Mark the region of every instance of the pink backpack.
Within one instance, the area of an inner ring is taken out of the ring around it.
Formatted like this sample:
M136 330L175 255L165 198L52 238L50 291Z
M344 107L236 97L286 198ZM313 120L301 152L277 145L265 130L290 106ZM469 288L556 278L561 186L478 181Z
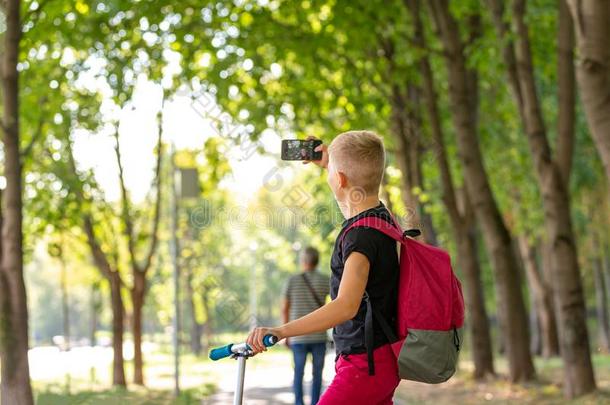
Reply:
M445 382L455 373L464 322L464 303L461 285L453 271L448 253L436 247L412 239L413 231L419 234L417 230L402 231L399 226L375 217L365 217L353 223L343 234L356 227L368 227L378 230L400 243L400 270L398 294L397 320L394 331L376 309L372 307L366 291L364 298L367 304L365 320L365 340L369 361L369 374L374 374L373 354L373 316L376 320L391 343L397 358L400 378L433 384Z

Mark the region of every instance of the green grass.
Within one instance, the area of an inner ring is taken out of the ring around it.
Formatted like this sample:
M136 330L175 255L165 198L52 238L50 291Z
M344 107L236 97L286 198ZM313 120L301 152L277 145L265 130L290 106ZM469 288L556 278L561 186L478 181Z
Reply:
M134 385L129 383L133 375L133 366L131 362L126 362L125 367L128 389L111 388L111 370L104 367L92 368L89 373L81 374L70 373L55 379L32 381L37 404L48 405L98 404L102 405L127 404L131 405L200 404L203 398L212 394L216 389L217 374L215 375L207 357L188 355L181 356L181 395L176 399L173 394L173 356L163 352L157 352L146 355L144 375L147 388Z
M179 397L175 398L172 392L168 391L158 391L141 388L127 390L115 389L100 391L86 391L70 394L48 391L38 393L36 404L41 405L121 405L127 404L132 405L191 405L200 404L202 398L210 394L213 390L213 386L204 386L204 388L199 390L193 389L182 391Z

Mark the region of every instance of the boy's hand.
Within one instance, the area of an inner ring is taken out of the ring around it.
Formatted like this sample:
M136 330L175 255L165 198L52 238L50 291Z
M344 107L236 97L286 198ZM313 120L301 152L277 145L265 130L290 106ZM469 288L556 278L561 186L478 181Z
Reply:
M304 164L313 163L318 166L323 168L327 168L328 164L328 150L327 152L328 147L324 144L321 144L314 149L315 152L322 152L322 156L321 160L311 161L313 160L307 160L302 163ZM307 140L316 140L319 139L313 136L309 136L308 135Z
M246 341L246 342L252 349L254 355L267 350L267 347L264 346L263 341L264 336L270 334L276 336L278 339L278 341L284 338L279 328L274 328L258 327L251 331Z

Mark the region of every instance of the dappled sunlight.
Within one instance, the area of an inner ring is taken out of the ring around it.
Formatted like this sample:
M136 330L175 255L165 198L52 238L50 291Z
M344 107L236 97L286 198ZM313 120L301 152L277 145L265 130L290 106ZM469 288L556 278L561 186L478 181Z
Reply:
M507 1L411 0L214 0L210 2L155 0L0 0L0 368L0 405L126 404L141 405L231 404L239 392L238 364L258 350L262 337L269 350L246 360L244 404L293 404L305 351L321 362L324 342L355 362L335 369L335 354L327 351L322 386L334 383L322 402L386 401L393 396L395 404L610 404L610 85L608 0ZM320 384L308 359L305 370L305 393ZM364 374L365 358L375 349L384 356L368 359L384 376ZM284 337L308 345L284 346ZM395 362L389 344L401 350Z

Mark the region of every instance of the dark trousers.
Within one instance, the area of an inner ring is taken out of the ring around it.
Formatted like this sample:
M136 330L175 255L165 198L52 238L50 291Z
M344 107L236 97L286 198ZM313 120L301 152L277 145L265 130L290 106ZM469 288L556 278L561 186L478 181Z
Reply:
M322 379L322 374L326 349L326 343L321 342L319 343L295 343L290 345L293 352L294 364L294 378L293 389L295 396L295 405L303 405L303 379L304 371L307 355L307 353L312 353L312 366L313 372L311 394L311 405L315 405L319 401Z

